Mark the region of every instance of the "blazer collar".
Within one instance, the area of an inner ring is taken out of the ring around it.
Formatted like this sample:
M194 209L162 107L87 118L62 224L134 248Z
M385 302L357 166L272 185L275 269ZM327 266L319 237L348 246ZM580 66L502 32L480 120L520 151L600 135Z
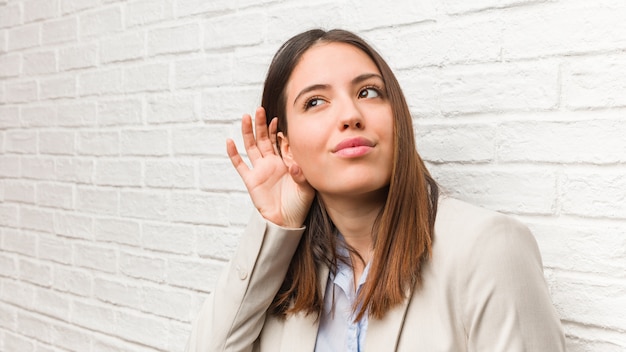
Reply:
M409 297L392 309L381 319L369 319L365 346L365 352L392 352L396 351L399 338L410 301L411 293ZM284 327L280 351L288 352L297 351L314 351L319 324L319 319L315 316L298 313L289 317L287 322ZM320 270L320 284L323 289L321 294L324 294L328 278L329 270L326 266Z
M409 294L408 298L404 299L402 303L396 306L386 313L383 319L376 319L370 318L368 322L368 326L366 334L365 352L392 352L396 351L398 342L403 326L407 310L412 296Z
M319 326L319 319L314 315L306 315L301 313L297 313L287 318L288 321L284 324L284 327L280 351L288 352L299 351L314 351L316 342L317 334ZM319 272L319 283L322 290L322 295L324 295L329 273L329 269L324 265Z

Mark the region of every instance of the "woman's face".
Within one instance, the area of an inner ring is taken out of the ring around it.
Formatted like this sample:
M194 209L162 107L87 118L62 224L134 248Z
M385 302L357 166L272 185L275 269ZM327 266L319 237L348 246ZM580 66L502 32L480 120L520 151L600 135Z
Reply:
M294 69L286 86L286 116L288 120L288 135L280 135L282 155L287 165L297 164L310 184L324 197L341 196L361 197L376 194L388 185L391 177L393 150L393 123L392 108L386 96L382 76L374 62L360 49L346 43L319 43L307 50Z

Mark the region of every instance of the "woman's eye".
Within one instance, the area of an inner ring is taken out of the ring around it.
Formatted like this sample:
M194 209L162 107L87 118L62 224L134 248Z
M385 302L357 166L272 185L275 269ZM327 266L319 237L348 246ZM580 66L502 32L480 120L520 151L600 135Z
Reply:
M322 99L318 98L312 98L307 101L305 105L305 109L307 109L319 106L325 103L326 102Z
M379 97L380 95L377 89L373 88L365 88L359 92L359 98L372 98Z

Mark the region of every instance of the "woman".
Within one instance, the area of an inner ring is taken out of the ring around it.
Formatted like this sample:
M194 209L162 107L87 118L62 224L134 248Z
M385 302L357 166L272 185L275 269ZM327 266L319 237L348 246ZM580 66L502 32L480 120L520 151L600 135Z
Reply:
M187 351L493 351L564 351L564 337L543 277L541 260L535 241L526 227L511 218L438 195L438 188L416 151L411 118L404 96L392 71L376 51L354 34L340 30L309 30L290 39L279 49L270 66L264 88L262 107L256 110L254 132L249 114L242 118L243 141L253 168L245 165L232 140L227 141L228 156L242 178L257 210L247 227L237 251L193 327Z

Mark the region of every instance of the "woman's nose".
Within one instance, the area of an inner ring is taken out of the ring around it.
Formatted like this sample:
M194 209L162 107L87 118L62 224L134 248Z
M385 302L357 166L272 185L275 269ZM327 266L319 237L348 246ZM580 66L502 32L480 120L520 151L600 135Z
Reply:
M360 129L364 128L364 119L362 114L360 110L353 101L344 103L345 108L340 112L341 114L340 125L343 130L357 128L355 129Z

